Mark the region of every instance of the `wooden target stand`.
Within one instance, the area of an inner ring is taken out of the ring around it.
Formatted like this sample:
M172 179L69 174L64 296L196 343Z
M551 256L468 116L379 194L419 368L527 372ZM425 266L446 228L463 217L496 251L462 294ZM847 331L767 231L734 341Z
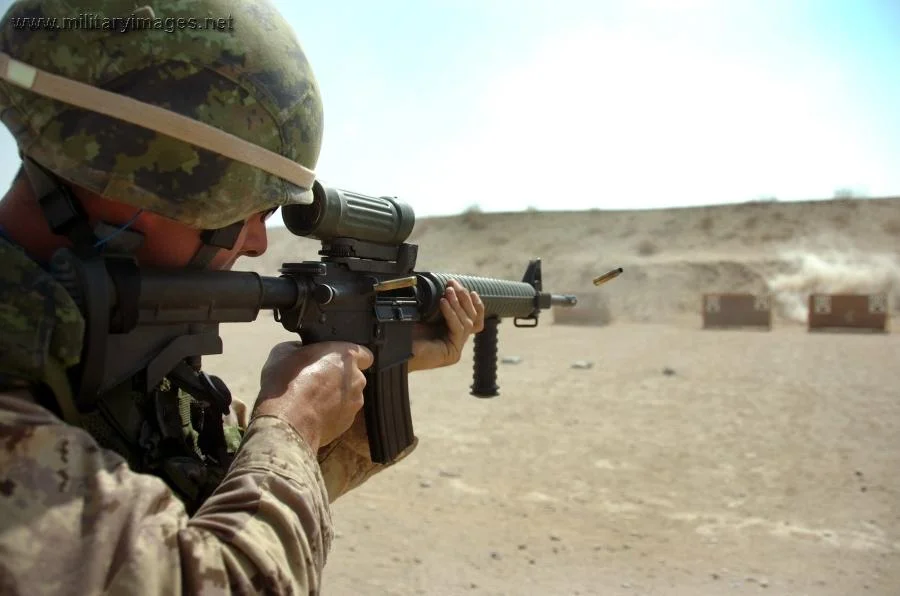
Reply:
M884 294L811 294L809 300L808 331L813 332L844 331L849 332L888 333L888 315L889 309L888 296Z
M745 293L707 293L702 296L702 313L703 329L751 329L767 331L771 329L772 323L771 297L767 295L761 295Z

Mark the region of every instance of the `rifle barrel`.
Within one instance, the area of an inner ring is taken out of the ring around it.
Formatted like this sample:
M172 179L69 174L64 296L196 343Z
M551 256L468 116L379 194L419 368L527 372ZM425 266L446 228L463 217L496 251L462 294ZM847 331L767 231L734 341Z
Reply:
M551 306L560 306L569 307L577 305L577 297L574 295L569 295L551 294Z

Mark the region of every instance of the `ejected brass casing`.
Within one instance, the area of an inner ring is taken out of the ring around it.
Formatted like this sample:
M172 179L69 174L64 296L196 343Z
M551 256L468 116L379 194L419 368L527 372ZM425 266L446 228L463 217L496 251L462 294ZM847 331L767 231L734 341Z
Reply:
M617 268L606 273L600 276L593 279L593 285L597 286L601 285L620 275L623 271L623 268Z
M376 293L394 290L407 287L414 287L417 283L417 278L414 276L394 279L381 282L374 285L374 290Z

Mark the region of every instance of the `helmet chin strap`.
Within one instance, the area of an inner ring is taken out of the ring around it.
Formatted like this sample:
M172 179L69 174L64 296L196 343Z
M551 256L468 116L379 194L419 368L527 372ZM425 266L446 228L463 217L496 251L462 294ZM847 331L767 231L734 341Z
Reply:
M186 267L192 269L206 269L220 250L229 250L233 249L244 226L244 222L240 221L223 228L208 230L204 230L201 234L201 240L202 244Z
M68 187L61 183L57 177L26 156L22 155L22 166L35 194L44 215L53 234L68 237L72 242L74 251L80 258L89 258L99 254L99 240L90 226L88 218L80 202Z

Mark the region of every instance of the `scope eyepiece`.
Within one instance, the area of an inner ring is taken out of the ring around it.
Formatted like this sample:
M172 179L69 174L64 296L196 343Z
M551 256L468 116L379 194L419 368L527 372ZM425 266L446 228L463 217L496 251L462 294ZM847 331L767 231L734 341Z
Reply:
M315 181L312 188L313 202L308 205L289 205L282 207L282 216L288 230L295 235L326 241L339 237L349 238L381 244L400 245L410 236L415 223L415 216L412 207L404 202L392 197L372 197L349 191L326 187Z

